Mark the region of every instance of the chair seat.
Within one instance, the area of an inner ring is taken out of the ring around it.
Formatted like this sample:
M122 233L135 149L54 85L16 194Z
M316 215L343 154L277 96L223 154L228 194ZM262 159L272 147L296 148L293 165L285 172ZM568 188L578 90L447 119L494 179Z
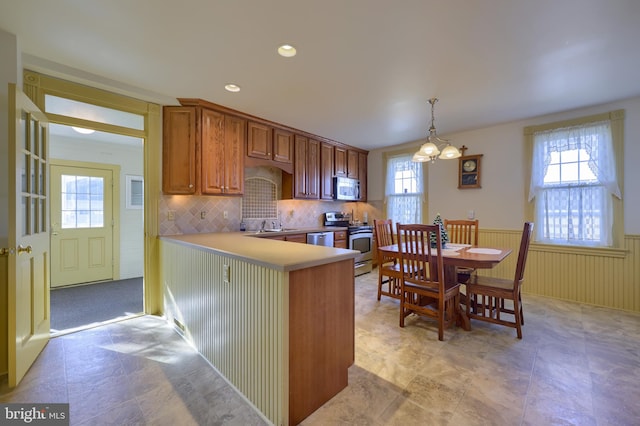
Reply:
M513 280L475 275L470 277L470 278L466 283L467 286L473 286L479 290L483 289L492 290L513 291L514 287L514 282Z
M437 294L440 290L436 287L428 287L424 285L420 284L416 284L412 283L410 279L405 278L405 287L413 289L419 292L427 293L431 292ZM462 285L459 283L454 283L444 282L444 293L448 293L452 291L456 291Z

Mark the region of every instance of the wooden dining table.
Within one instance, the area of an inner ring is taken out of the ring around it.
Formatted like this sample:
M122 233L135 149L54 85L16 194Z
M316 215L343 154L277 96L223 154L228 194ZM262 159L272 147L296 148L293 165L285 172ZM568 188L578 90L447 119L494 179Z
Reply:
M457 268L491 269L504 260L512 251L512 249L506 248L499 248L480 246L474 246L463 244L447 244L442 251L444 268L445 281L448 283L457 283L458 279ZM400 253L398 244L378 247L379 251L386 256L393 257L400 261ZM462 308L460 310L460 322L463 329L467 330L471 329L469 320Z

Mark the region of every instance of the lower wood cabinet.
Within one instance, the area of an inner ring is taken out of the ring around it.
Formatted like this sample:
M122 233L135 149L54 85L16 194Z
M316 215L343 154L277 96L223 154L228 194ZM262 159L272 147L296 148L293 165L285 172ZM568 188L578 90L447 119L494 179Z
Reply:
M348 248L347 237L347 231L335 231L334 234L334 247L339 248Z

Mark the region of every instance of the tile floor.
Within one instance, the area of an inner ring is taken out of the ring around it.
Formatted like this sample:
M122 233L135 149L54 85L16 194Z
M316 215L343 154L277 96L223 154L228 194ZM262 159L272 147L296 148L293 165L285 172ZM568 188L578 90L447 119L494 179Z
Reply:
M471 333L455 328L445 331L445 342L438 342L435 322L411 316L403 330L398 327L398 302L390 299L376 300L377 272L356 278L356 363L350 370L349 386L304 421L303 425L418 425L431 424L454 425L640 425L640 315L532 296L524 295L525 322L523 340L516 339L515 330L473 321ZM0 402L70 402L71 425L219 425L260 425L266 423L214 370L161 319L154 317L140 317L52 339L20 385L12 391L7 390L6 379L0 383Z

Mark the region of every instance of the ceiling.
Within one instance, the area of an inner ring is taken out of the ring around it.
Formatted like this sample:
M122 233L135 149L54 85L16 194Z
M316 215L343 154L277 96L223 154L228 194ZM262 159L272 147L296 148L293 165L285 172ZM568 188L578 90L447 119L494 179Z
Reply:
M640 2L636 0L547 0L525 1L499 0L324 0L316 2L296 0L135 0L84 1L76 0L0 0L0 29L17 35L25 67L51 67L52 63L73 74L125 88L146 100L173 104L179 96L200 98L364 149L373 149L423 139L428 133L431 115L428 99L436 96L435 123L440 135L632 97L640 95ZM281 58L275 51L284 42L294 45L299 53L293 58ZM242 88L239 93L226 92L223 85L233 82Z

